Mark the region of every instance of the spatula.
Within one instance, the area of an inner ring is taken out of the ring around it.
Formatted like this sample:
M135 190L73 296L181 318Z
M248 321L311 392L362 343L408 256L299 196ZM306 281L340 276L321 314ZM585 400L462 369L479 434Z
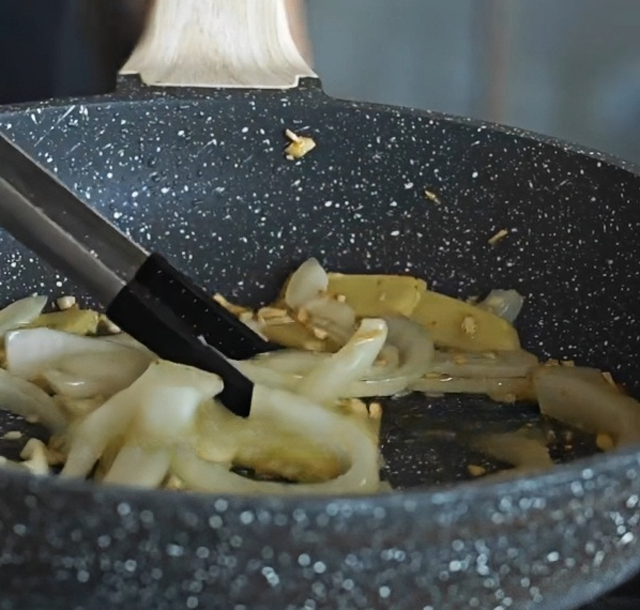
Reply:
M219 399L236 415L249 416L253 384L228 361L245 359L277 348L249 328L158 253L150 253L130 239L81 200L51 173L39 165L7 139L0 135L0 225L31 250L58 270L81 285L105 307L107 317L162 358L200 368L220 375L225 384Z

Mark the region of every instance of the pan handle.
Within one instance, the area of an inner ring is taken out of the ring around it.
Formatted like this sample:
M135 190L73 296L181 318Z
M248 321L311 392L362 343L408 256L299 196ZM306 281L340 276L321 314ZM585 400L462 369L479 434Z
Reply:
M155 0L150 11L146 28L137 47L123 68L120 74L139 74L142 81L148 85L161 86L223 88L253 88L280 89L296 87L301 77L312 77L316 76L303 57L293 39L289 25L286 0Z

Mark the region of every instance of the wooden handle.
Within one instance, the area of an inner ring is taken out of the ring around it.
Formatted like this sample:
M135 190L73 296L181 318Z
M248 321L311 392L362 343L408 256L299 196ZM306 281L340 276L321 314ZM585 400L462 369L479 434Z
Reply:
M139 74L143 82L149 85L162 86L283 89L297 86L300 77L316 77L300 53L292 37L284 0L156 0L149 15L147 27L137 47L123 68L120 74Z

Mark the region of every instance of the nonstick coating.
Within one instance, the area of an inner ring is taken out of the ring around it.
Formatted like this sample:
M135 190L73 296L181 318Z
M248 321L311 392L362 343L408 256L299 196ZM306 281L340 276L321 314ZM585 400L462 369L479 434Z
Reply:
M411 273L428 279L433 287L452 295L479 295L495 287L515 287L529 298L519 326L526 347L543 357L567 358L608 370L637 394L640 390L636 358L640 354L639 273L640 180L635 170L594 153L520 132L438 114L333 100L313 80L290 92L235 92L147 89L130 79L113 96L10 108L0 113L0 130L54 171L82 197L147 247L161 251L206 287L255 305L272 297L287 273L308 256L315 256L333 270ZM639 568L640 455L630 450L591 457L526 480L408 490L371 498L314 499L240 498L133 491L0 473L0 610L37 606L70 609L109 608L469 608L571 608L614 586ZM538 417L525 406L512 411L475 400L441 402L416 398L397 407L410 435L394 440L394 402L385 405L391 477L398 476L400 485L439 482L438 470L459 466L432 461L460 459L447 448L436 458L418 432L464 420L512 425ZM82 292L54 274L9 237L1 235L3 302L37 291L55 295ZM312 134L319 147L298 163L285 160L283 129ZM493 248L487 240L503 227L511 234ZM423 197L425 188L438 193L440 205ZM5 417L3 430L20 425ZM415 417L422 404L426 418Z

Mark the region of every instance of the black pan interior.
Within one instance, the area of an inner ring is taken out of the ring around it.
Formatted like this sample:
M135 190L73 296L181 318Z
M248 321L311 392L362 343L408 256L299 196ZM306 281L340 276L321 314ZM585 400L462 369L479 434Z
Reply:
M640 350L637 300L639 243L635 233L640 220L638 176L596 154L586 154L523 134L429 113L371 106L328 99L313 80L285 97L279 92L246 93L159 91L142 89L132 80L125 80L117 96L98 97L89 104L44 104L32 111L11 110L0 115L0 128L115 223L149 248L161 251L208 289L254 305L273 298L286 275L306 257L315 256L331 269L347 272L371 271L413 274L427 279L435 289L456 296L482 295L494 288L516 288L528 298L518 325L525 347L542 357L565 358L607 370L636 394L640 389L635 360ZM382 434L387 478L397 487L445 483L468 477L467 464L483 464L490 470L503 466L469 450L469 437L482 431L511 431L528 424L552 432L554 460L565 461L597 451L593 439L556 423L542 421L532 405L500 406L478 397L435 399L416 396L386 402ZM53 295L82 292L47 268L5 234L0 242L5 263L0 270L4 302L37 290ZM299 162L286 161L283 152L285 127L315 137L318 148ZM503 227L510 235L494 248L487 240ZM0 451L17 451L16 441L1 441ZM3 418L2 429L21 427L14 419ZM425 198L424 189L437 193L439 204Z

